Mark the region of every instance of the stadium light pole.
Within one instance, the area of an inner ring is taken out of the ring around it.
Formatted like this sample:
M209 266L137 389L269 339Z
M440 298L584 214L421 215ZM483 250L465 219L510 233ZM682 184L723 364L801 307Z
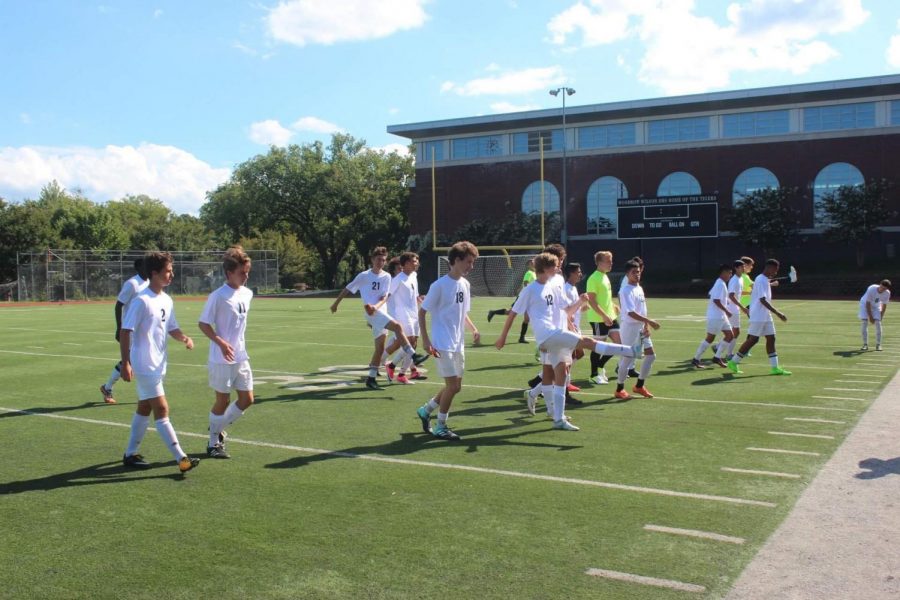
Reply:
M560 221L561 225L560 240L564 247L567 243L567 148L566 125L566 97L574 94L576 90L569 87L560 87L549 91L550 95L555 96L562 95L562 134L563 138L562 173L562 196L560 210Z

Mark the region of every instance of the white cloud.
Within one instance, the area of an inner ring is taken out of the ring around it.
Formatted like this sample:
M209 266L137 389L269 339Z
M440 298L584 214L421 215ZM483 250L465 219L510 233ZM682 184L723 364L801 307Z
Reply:
M536 110L542 107L538 106L540 105L532 104L516 105L505 101L492 103L490 106L491 110L497 113L506 113Z
M409 154L409 149L407 145L396 143L390 143L383 146L374 147L370 147L370 150L376 151L383 152L387 154L394 152L401 156L405 156Z
M329 45L340 42L357 41L387 37L397 32L422 26L428 17L423 8L427 0L393 0L386 2L367 0L341 0L336 2L324 0L283 0L265 17L270 35L276 40L300 46L311 44Z
M642 82L662 88L666 93L690 93L729 86L733 72L780 71L801 74L836 57L838 53L820 36L838 34L858 28L870 16L858 0L747 0L730 4L725 11L726 23L722 24L712 18L698 15L694 0L587 0L578 2L549 21L547 26L553 43L562 46L580 41L582 48L628 40L639 41L644 47L637 75Z
M542 90L565 83L566 79L561 67L557 66L533 68L516 71L510 71L494 76L476 79L460 84L450 81L444 82L439 90L443 93L451 91L462 96L497 95L503 95L524 94Z
M137 146L107 146L103 148L73 147L66 148L33 146L0 148L0 188L12 200L28 197L36 198L44 185L55 179L67 189L80 188L91 199L98 202L121 198L129 194L144 194L161 200L175 212L196 214L205 200L206 192L214 189L230 177L231 171L226 168L215 168L186 151L172 146L143 143Z
M259 122L255 122L250 125L250 131L249 136L250 140L258 144L265 145L285 146L289 143L295 132L282 126L278 120L269 119Z
M889 65L894 68L900 68L900 33L891 37L890 39L888 48L886 52L886 59ZM899 19L897 25L900 30L900 21Z
M311 116L302 117L291 124L291 129L295 131L308 131L316 133L322 133L329 134L342 131L342 128L330 122Z

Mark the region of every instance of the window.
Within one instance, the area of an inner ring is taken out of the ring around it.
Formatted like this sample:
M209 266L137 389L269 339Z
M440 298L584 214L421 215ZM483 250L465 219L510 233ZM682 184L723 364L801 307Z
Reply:
M522 212L526 214L539 214L541 211L541 181L535 181L528 186L525 190L522 197ZM560 200L560 196L558 191L554 185L546 181L543 182L544 208L545 214L559 212Z
M776 176L770 170L760 167L752 167L742 172L736 179L733 188L733 196L732 201L735 205L739 203L743 197L755 191L768 188L779 188L779 182Z
M540 152L540 140L543 139L543 148L544 152L555 151L561 151L563 146L563 136L562 129L518 133L513 134L513 154L537 153Z
M621 198L627 198L628 194L627 189L623 182L614 176L605 176L593 181L587 193L587 234L606 234L615 232L617 219L617 200Z
M452 140L452 159L460 159L499 156L502 154L501 136L480 136L478 137L461 138Z
M785 134L789 132L789 111L784 110L733 114L727 114L723 116L723 137L747 137L780 134Z
M891 124L896 126L900 126L900 100L895 100L891 102Z
M701 193L701 189L698 180L686 172L673 172L665 177L660 184L657 193L657 197L697 195Z
M438 140L436 141L429 141L421 143L422 151L422 157L423 161L430 163L432 159L432 151L434 154L433 158L436 162L444 159L444 140Z
M660 143L706 139L710 138L709 129L709 117L696 117L689 118L648 121L648 143Z
M623 124L583 127L577 128L577 132L578 148L583 149L612 147L636 144L635 123L623 123Z
M807 108L803 109L804 131L815 131L858 128L875 127L875 102L847 104Z
M822 199L827 195L837 191L842 186L850 186L861 185L865 182L862 174L854 165L847 163L832 163L821 170L816 177L813 190L814 226L818 228L827 226L829 224L822 207Z

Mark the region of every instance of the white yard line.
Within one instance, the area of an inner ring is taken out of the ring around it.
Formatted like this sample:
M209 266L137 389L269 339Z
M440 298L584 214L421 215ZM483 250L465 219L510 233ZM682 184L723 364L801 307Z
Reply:
M834 436L819 434L810 434L787 432L771 431L766 432L771 435L781 436L796 437L810 438L821 439L827 439L831 440L835 439Z
M698 530L686 529L663 526L651 524L645 524L643 529L649 531L672 534L711 540L741 545L747 541L743 538Z
M784 454L808 456L821 456L821 453L815 452L768 448L751 447L747 447L746 450L751 451Z
M798 479L802 476L798 474L779 472L735 468L729 467L721 467L720 470L733 473L766 476L790 479Z
M875 382L869 380L868 381L860 380L836 380L833 382L838 383L860 384L871 384Z
M822 389L829 391L846 392L874 392L875 390L871 388L848 388L830 387L826 387Z
M700 585L665 579L644 576L622 572L595 568L591 568L586 571L587 575L626 582L695 593L702 593L706 591L705 587Z
M229 437L228 442L258 447L278 449L313 455L327 455L344 458L367 460L392 464L436 468L477 473L569 484L647 494L770 508L777 507L775 503L756 500L638 486L608 482L546 475L449 463L439 463L387 457L373 454L361 454L242 439ZM104 421L93 419L47 413L37 413L23 410L0 407L0 412L9 412L79 422L126 428L130 428L130 424ZM178 436L208 439L208 433L194 433L181 431Z
M824 419L815 418L795 417L786 417L783 419L789 421L810 422L814 423L837 424L845 424L845 421L830 420Z

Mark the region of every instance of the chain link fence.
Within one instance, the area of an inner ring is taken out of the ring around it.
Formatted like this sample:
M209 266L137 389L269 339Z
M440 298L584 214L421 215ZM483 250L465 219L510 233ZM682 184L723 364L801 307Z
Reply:
M124 281L134 275L133 262L144 255L144 251L98 251L49 249L42 252L17 252L17 279L13 295L20 301L74 301L117 297ZM206 295L223 284L225 280L222 264L224 250L172 251L174 259L174 279L167 292L174 295ZM247 250L253 262L247 286L257 293L267 293L279 290L277 250Z

